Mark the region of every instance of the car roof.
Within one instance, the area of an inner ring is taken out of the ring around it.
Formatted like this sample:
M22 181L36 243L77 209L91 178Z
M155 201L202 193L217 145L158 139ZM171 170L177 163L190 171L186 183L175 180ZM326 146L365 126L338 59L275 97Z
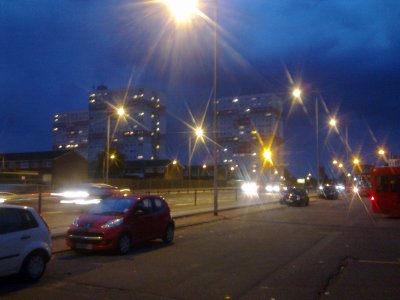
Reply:
M0 204L0 208L12 208L16 209L31 210L35 210L34 208L26 206L13 205L5 204Z

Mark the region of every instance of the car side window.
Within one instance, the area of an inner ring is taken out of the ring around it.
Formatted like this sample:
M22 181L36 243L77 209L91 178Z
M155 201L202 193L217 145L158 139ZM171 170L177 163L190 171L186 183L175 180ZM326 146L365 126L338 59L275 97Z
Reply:
M9 208L0 208L0 234L4 234L9 233L25 230L32 228L39 227L37 222L29 211L19 209Z
M150 199L148 198L144 198L146 199L143 199L138 203L137 208L138 211L143 211L145 213L151 213L152 211L152 204Z
M154 211L160 211L164 208L164 204L161 199L157 198L153 198L154 207Z

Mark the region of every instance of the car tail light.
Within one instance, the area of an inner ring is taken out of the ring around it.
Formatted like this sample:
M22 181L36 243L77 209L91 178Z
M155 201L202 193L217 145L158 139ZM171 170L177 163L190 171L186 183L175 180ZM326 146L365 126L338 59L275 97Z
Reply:
M375 199L374 195L373 197L372 195L370 198L371 201L374 201Z

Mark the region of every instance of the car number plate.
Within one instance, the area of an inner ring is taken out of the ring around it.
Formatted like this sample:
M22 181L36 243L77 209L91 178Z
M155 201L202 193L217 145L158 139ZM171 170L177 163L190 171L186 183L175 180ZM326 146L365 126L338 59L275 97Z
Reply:
M76 249L79 249L92 250L93 248L91 244L75 243L74 246Z

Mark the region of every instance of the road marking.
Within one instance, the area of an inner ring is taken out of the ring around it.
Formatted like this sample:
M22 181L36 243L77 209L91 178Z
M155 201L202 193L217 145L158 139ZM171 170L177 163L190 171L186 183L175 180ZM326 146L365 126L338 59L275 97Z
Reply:
M177 203L179 204L174 204L174 206L192 206L195 204L191 203Z

